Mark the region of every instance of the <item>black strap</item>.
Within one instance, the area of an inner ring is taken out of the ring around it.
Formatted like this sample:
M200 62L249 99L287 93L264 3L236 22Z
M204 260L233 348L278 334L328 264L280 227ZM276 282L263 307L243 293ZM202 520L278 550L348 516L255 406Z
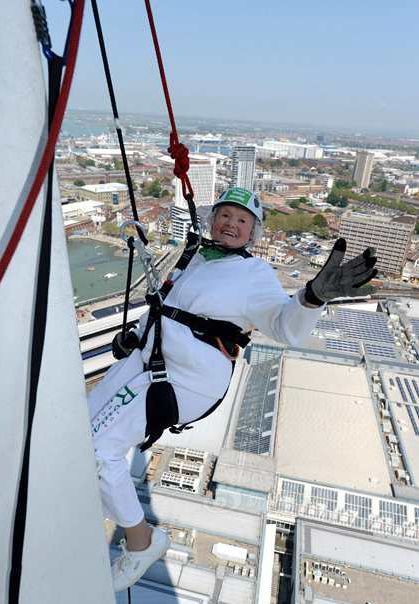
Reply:
M223 396L214 403L209 409L196 419L186 423L176 426L174 425L169 428L169 431L175 434L181 434L184 430L188 430L194 428L189 424L195 423L204 419L213 413L220 405L223 401L228 391L229 386L228 386ZM232 369L230 379L233 374L236 362L232 361Z
M146 401L146 415L147 419L146 432L146 439L139 449L143 452L152 446L161 436L165 430L179 421L178 408L175 392L171 384L168 381L152 382L147 390Z
M133 237L128 237L127 244L129 248L129 254L126 285L124 304L123 314L122 333L122 340L124 340L126 335L127 329L127 319L129 303L129 296L131 285L134 254L134 241Z
M139 223L139 218L136 206L134 190L129 168L122 131L119 121L119 116L109 64L106 49L99 13L96 0L91 0L92 8L100 49L105 74L116 130L128 189L132 213L135 221ZM137 225L135 225L138 234L142 242L147 245L148 241L142 229Z
M33 423L37 402L37 393L44 347L47 317L51 256L52 215L53 169L53 160L48 173L46 200L42 228L41 246L38 262L35 304L32 327L29 389L28 396L26 429L16 505L12 537L11 565L9 583L8 604L19 604L22 568L22 562L26 524L30 458ZM51 124L59 95L63 65L63 58L53 54L48 62L49 114L49 127Z
M199 337L201 335L212 337L216 337L225 338L230 341L236 343L242 348L246 347L250 340L249 335L242 332L241 328L231 322L222 320L218 320L204 317L173 307L164 304L160 310L162 315L184 325L189 327L195 335L195 331Z

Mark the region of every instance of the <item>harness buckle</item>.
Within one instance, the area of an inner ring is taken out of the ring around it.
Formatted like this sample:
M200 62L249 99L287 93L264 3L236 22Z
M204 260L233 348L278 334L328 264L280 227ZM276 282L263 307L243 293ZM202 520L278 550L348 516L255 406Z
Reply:
M159 382L163 382L168 381L169 375L166 369L164 370L156 370L158 371L149 370L149 372L150 382L154 383Z

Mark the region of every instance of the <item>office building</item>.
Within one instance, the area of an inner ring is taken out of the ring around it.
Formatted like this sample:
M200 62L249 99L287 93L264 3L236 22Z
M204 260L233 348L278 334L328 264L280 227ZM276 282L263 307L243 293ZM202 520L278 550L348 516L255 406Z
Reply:
M368 537L356 531L328 525L321 522L299 519L296 525L292 575L293 579L293 596L290 601L293 604L308 604L328 602L366 603L383 602L390 604L412 603L418 599L419 581L418 565L419 561L419 548L415 545L406 546L401 542L380 537Z
M392 217L381 215L367 215L348 211L342 217L340 226L339 235L347 240L347 258L353 257L362 252L366 247L371 246L376 249L378 261L376 266L379 271L388 274L400 274L405 263L416 221L415 217L405 216Z
M356 183L361 189L365 189L369 187L371 175L373 167L373 163L374 155L366 151L357 152L353 175L353 179Z
M232 158L232 167L231 186L245 188L253 191L255 172L256 154L256 150L255 146L237 146L233 149Z
M263 142L263 146L258 148L258 154L269 157L270 156L276 158L301 159L321 159L323 156L323 150L320 146L313 144L296 143L288 140L267 140Z
M127 185L120 183L109 183L103 184L85 185L79 188L76 195L81 199L85 199L102 202L108 205L116 206L125 205L128 201L128 189Z
M189 156L190 164L188 174L194 193L194 200L197 207L204 206L213 205L214 201L215 189L216 165L216 159L202 154L192 154ZM175 190L175 207L183 209L187 209L187 203L183 198L181 182L179 179L176 179Z
M192 224L189 212L185 209L180 208L175 206L171 206L170 213L172 228L172 235L174 239L181 241L185 241L189 230Z

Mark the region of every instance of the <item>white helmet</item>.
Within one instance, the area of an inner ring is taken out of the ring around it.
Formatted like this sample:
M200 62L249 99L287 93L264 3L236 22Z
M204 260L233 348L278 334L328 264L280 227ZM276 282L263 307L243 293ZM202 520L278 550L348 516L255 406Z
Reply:
M218 206L226 204L239 206L247 210L262 224L263 218L263 210L261 202L255 194L247 189L236 187L232 187L223 192L213 205L213 210L215 210Z

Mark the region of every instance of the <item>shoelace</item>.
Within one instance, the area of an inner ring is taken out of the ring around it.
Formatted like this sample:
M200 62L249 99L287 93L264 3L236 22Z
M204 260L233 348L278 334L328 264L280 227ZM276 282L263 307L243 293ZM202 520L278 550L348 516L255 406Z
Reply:
M118 569L122 571L123 570L123 566L126 560L130 560L130 556L126 546L126 539L124 538L119 541L119 546L122 551L121 555L117 558L116 563L118 567Z

